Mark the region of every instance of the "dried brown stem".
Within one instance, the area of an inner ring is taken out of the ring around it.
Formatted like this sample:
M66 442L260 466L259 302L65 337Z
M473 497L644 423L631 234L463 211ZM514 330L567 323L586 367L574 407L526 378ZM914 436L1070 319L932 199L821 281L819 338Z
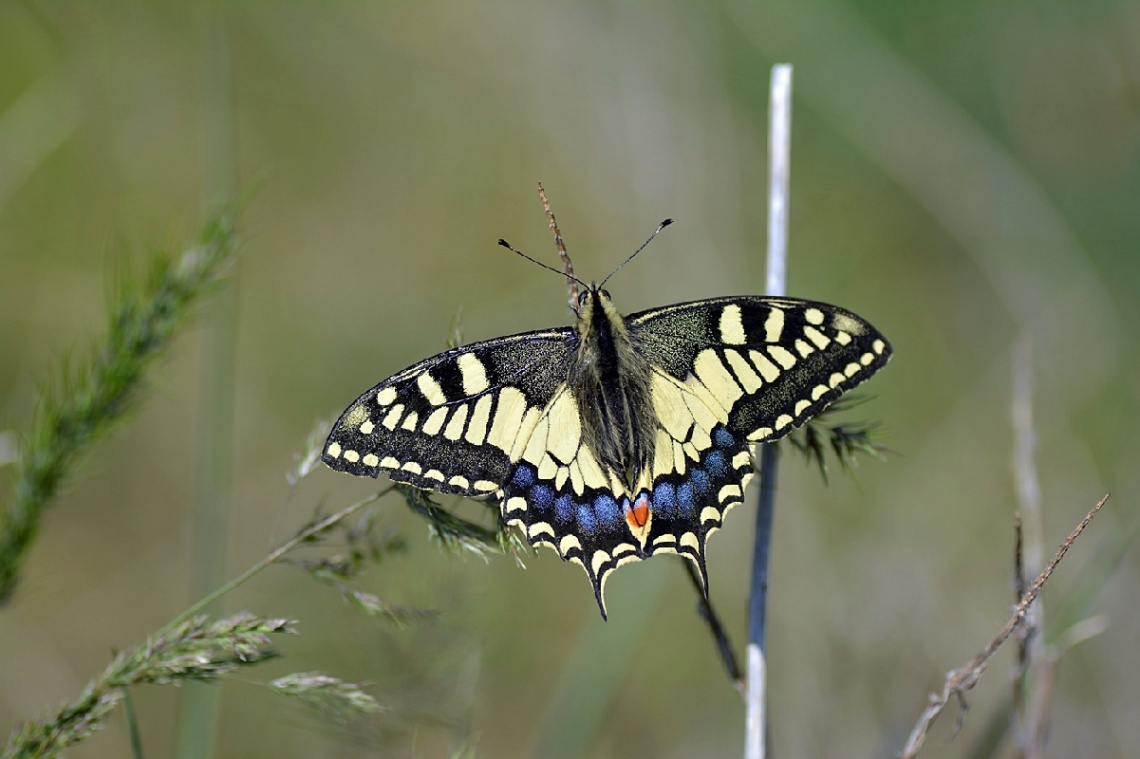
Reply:
M1012 695L1013 713L1016 721L1015 730L1022 733L1025 722L1025 686L1030 665L1030 636L1034 634L1035 628L1031 615L1018 629L1016 634L1017 648L1017 657L1012 679L1013 691ZM1014 566L1013 576L1015 595L1015 601L1019 601L1026 594L1026 583L1024 567L1024 544L1021 512L1016 512L1014 524L1015 531ZM1024 746L1020 746L1020 756L1025 756Z
M1028 609L1076 539L1085 529L1110 497L1107 493L1089 512L1061 544L1057 551L1029 588L1016 607L1012 616L996 637L992 640L965 666L948 672L942 690L929 696L929 703L913 729L900 755L901 759L913 759L922 747L930 727L952 698L957 700L963 712L958 724L964 719L967 706L964 694L977 683L985 669L989 659L997 650L1024 621Z

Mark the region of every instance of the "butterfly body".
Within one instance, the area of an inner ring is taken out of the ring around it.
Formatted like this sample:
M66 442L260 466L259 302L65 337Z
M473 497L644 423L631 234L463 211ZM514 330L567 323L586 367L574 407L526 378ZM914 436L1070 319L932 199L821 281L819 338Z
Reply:
M586 570L604 616L604 581L616 567L660 553L677 553L694 562L707 589L704 543L742 496L753 475L753 446L778 439L885 365L892 352L885 339L863 319L835 306L793 299L738 296L677 304L622 317L605 290L592 286L579 293L576 326L530 332L454 348L401 371L366 392L344 412L329 435L322 458L332 469L374 477L380 474L423 488L497 500L505 523L520 527L533 545L545 544Z
M656 422L651 395L651 367L638 350L633 336L606 291L591 287L580 294L576 331L579 345L566 382L581 416L584 443L603 467L617 474L627 489L632 490L653 459Z

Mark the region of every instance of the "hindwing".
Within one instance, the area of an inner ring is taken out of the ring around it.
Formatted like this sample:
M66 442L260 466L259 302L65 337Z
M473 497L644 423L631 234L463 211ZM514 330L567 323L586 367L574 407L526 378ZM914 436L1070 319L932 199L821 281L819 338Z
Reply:
M503 490L503 513L508 522L523 527L531 544L545 544L555 549L563 559L581 565L589 576L601 613L606 616L604 588L611 571L627 563L644 559L658 552L677 553L694 562L707 588L704 548L707 537L720 526L725 512L741 500L743 490L754 475L748 443L726 430L724 409L709 409L707 399L665 372L654 368L652 386L657 418L653 461L631 492L616 473L600 466L576 428L568 434L563 420L575 420L572 395L565 390L551 403L549 433L541 422Z

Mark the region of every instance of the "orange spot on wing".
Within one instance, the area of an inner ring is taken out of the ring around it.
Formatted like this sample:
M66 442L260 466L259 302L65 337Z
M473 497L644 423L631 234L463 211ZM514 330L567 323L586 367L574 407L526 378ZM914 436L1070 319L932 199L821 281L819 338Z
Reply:
M626 501L625 517L627 522L631 529L643 528L649 519L649 504L647 496L642 493L637 499L631 507Z

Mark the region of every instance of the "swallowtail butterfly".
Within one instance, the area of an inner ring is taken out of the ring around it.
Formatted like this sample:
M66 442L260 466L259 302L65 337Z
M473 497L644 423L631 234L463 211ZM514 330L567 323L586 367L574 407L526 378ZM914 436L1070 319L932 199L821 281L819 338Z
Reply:
M885 338L861 317L835 306L798 299L751 296L722 297L661 307L622 317L601 285L588 285L577 294L577 324L497 338L447 350L391 376L361 395L337 420L321 457L330 468L360 476L386 476L420 488L498 501L502 520L521 529L532 545L547 545L586 570L603 616L605 579L619 566L660 553L677 553L694 562L707 591L705 544L753 478L753 447L778 440L884 366L893 352Z

